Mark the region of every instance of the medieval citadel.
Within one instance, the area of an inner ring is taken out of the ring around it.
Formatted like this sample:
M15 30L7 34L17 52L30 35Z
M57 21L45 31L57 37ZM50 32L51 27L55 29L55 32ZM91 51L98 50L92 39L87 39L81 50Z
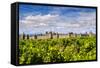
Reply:
M51 38L49 39L58 38L62 38L75 37L88 36L95 36L95 34L91 32L89 33L85 32L87 33L81 34L83 33L78 34L71 32L70 32L67 34L58 33L50 31L51 32L45 32L45 34L38 34L32 35L26 34L22 33L24 34L19 35L19 39L47 39Z

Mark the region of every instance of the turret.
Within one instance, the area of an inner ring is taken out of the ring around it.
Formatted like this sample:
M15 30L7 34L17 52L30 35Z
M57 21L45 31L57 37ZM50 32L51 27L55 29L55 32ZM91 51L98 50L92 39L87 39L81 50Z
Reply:
M34 39L37 39L37 35L34 35Z

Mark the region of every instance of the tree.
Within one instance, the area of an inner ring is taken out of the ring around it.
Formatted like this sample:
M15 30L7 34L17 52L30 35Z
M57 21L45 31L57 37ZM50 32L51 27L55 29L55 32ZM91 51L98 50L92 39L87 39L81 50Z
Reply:
M27 39L29 39L29 34L27 34Z
M23 32L23 39L25 39L25 34Z

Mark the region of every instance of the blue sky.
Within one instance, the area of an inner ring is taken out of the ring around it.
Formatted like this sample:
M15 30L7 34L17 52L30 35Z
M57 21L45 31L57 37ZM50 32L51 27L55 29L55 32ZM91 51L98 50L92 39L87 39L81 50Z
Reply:
M48 6L32 5L28 5L20 4L19 7L19 32L21 35L24 31L25 34L36 34L45 33L46 31L50 31L62 33L70 33L68 32L81 33L89 32L93 31L91 32L95 33L96 27L96 9L94 8L85 8L69 7L64 7L52 6Z

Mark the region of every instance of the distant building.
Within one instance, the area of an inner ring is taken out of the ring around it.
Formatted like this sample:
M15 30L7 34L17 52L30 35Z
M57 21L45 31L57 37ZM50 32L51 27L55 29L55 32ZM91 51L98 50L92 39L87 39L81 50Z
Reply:
M68 37L76 37L78 35L72 32L71 31L68 35L70 36Z
M84 37L89 36L92 37L90 36L95 36L95 34L91 32L89 33L85 32L87 33L81 34L83 33L78 34L71 32L70 32L67 34L62 33L58 33L50 31L51 32L46 31L45 34L39 34L31 35L23 33L24 34L19 35L19 38L22 39L49 39L58 38L62 38L75 37L80 37L84 36Z
M91 32L89 34L90 38L91 36L95 36L95 34Z

